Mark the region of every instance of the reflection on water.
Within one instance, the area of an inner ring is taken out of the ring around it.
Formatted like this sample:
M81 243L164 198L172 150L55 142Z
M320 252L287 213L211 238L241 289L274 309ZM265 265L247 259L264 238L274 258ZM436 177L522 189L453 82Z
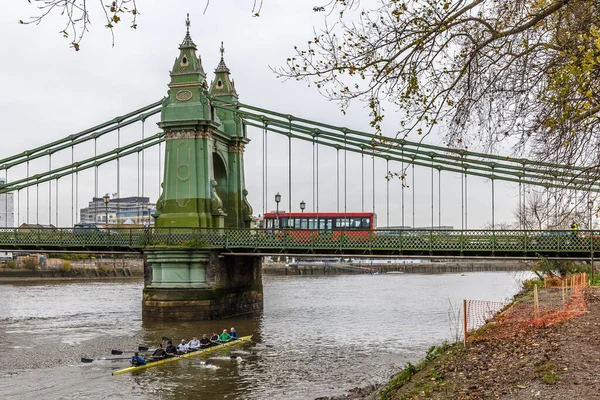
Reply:
M78 399L84 396L89 399L121 398L178 399L312 399L320 396L340 394L352 387L386 380L393 369L421 358L430 346L452 338L460 324L456 314L463 298L499 301L511 297L525 277L523 273L489 273L431 275L362 275L311 277L264 277L264 312L258 315L221 321L141 324L141 282L46 283L35 285L0 285L0 344L4 350L0 354L0 392L6 398ZM111 349L134 350L141 344L154 347L165 335L177 341L235 326L240 335L252 334L254 343L226 350L209 358L190 358L159 367L112 377L111 372L127 365L127 360L97 360L90 364L81 364L80 357L109 358Z

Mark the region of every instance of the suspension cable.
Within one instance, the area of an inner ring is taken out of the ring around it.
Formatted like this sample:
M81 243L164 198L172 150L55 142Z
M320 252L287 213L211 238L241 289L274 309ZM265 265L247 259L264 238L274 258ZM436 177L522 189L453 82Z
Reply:
M71 177L71 222L70 226L74 226L75 222L75 216L74 199L75 195L74 186L74 175L72 172ZM72 171L74 168L74 147L72 144L71 149L71 161Z
M413 162L412 165L412 213L412 226L414 230L415 226L415 166Z
M312 140L312 212L314 213L316 210L316 166L315 145L315 136L313 133Z
M8 200L9 194L8 192L4 194L5 198L5 226L7 229L8 225ZM8 169L6 169L5 172L5 184L8 184Z
M290 125L289 130L290 135L288 137L288 183L289 201L288 200L289 207L289 211L287 212L291 213L292 211L292 147L291 124L291 117L290 115L289 120ZM289 225L289 221L288 219L288 223Z
M336 147L336 212L339 213L340 211L340 173L339 168L340 170L339 161L339 147Z
M120 135L120 128L118 128L117 131L117 139L118 137L117 144L117 189L117 204L116 221L114 221L118 224L119 223L120 209L121 202L120 200L122 196L120 190ZM108 225L108 220L107 222L107 227Z
M36 224L39 224L39 184L40 183L36 184Z
M50 179L48 182L49 195L48 200L49 198L49 209L48 222L49 226L52 225L52 219L51 221L52 215L52 186L52 182ZM49 171L53 170L52 169L52 155L50 152L49 157ZM58 221L56 221L57 223L57 227L58 225Z
M401 166L401 172L402 170L400 182L401 180L401 211L402 213L401 217L402 223L402 229L404 229L405 225L405 170L404 161L402 161ZM402 148L402 152L403 154L403 150Z
M98 166L96 162L95 169L95 182L94 201L94 205L95 209L94 216L94 222L97 223L98 217ZM94 138L94 158L98 157L97 156L97 138Z
M491 181L491 185L492 191L491 189L492 201L492 229L495 230L495 184L494 186L495 181L493 177L492 177Z
M158 177L158 194L160 197L161 193L161 185L162 181L161 177L162 171L162 165L161 148L161 144L159 141L158 148L158 172L159 170ZM165 147L166 149L166 144Z
M389 167L389 159L386 159L386 168L387 172L386 181L386 222L388 229L390 225L389 220L390 213L389 210L389 183L390 181L389 176L390 172Z
M372 213L375 214L375 208L376 210L375 203L375 156L374 151L373 149L372 156Z
M365 213L364 212L364 163L364 149L361 148L361 212Z
M519 178L519 182L518 189L519 190L518 194L519 200L518 204L519 214L519 229L523 230L523 220L524 216L522 206L522 185L521 178Z
M316 140L316 216L317 224L318 224L319 210L319 136L317 131ZM316 228L318 228L318 225L317 226Z
M432 165L430 169L431 171L431 228L429 229L433 230L434 228L434 179L433 154L431 157L431 163Z
M265 122L265 130L264 134L265 138L265 159L264 163L265 167L264 169L265 183L265 207L267 212L268 210L269 193L268 190L268 137L267 122ZM277 224L279 224L279 220L277 220Z
M262 150L262 203L263 219L266 212L266 199L265 172L265 161L266 157L265 146L266 126L266 122L263 122L262 143L261 142ZM266 220L264 220L264 227L266 227Z
M347 219L347 149L344 149L344 219ZM344 136L345 148L346 146L346 131L344 131ZM362 220L361 222L361 227L362 225Z
M56 195L56 205L55 209L56 215L56 226L58 227L60 226L59 221L59 180L57 177L56 182L56 191L55 189Z
M468 229L468 176L469 175L465 174L465 229L469 230Z
M462 168L464 172L462 173L461 174L461 230L465 230L464 223L464 202L465 198L464 185L464 179L466 172L465 168L464 167L464 162L465 161L461 162ZM464 155L461 155L461 157L464 161Z
M145 198L145 148L142 149L141 160L141 196ZM145 118L143 118L141 122L142 124L141 135L142 133L142 142L145 138ZM142 219L143 217L143 210L142 212ZM158 195L160 196L160 192ZM160 170L159 173L160 175Z
M441 175L441 169L438 168L438 229L441 229L442 224L441 223Z
M26 196L26 202L27 200L26 209L26 213L27 219L26 223L30 223L29 214L30 201L29 192L29 186L27 187ZM29 166L30 168L29 161L27 161L27 177L29 180L30 172L29 174L30 171Z

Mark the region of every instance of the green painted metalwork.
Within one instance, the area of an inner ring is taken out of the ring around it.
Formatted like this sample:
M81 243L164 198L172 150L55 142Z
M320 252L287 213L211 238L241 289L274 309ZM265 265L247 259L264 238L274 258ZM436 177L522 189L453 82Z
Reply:
M252 210L246 199L243 163L243 149L248 142L240 118L235 116L235 110L215 110L210 101L211 96L229 103L237 101L237 94L229 77L229 70L222 59L216 70L215 81L209 90L201 60L196 55L197 48L189 34L189 18L186 23L188 28L172 70L168 93L162 105L161 120L158 125L164 130L166 143L164 176L161 194L157 202L156 226L160 228L187 227L248 227L251 220Z
M23 152L0 160L0 170L6 169L56 152L62 150L69 148L74 145L80 144L97 138L114 131L132 124L136 122L144 120L151 116L160 113L161 100L121 116L116 117L111 120L77 133L69 135L61 139L36 148L30 149Z
M271 230L240 228L160 228L152 229L140 228L82 231L58 228L32 230L0 229L0 247L8 249L83 250L115 250L134 251L178 247L197 250L219 249L234 252L278 253L363 254L416 255L530 256L587 257L600 251L600 231L573 231L473 230L407 230L341 231L285 230Z

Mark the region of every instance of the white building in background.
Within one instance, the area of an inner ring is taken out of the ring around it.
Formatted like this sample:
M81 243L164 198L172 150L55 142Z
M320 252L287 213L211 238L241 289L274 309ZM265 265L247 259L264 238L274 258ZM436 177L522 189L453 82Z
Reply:
M80 223L85 224L90 224L107 225L107 220L109 225L126 225L145 226L154 224L154 219L150 216L156 212L156 205L150 202L148 197L136 197L114 198L110 198L108 204L105 204L103 198L93 198L86 208L80 209Z
M0 228L6 228L15 227L14 214L14 193L4 193L0 195ZM0 184L5 184L6 182L5 178L0 178Z

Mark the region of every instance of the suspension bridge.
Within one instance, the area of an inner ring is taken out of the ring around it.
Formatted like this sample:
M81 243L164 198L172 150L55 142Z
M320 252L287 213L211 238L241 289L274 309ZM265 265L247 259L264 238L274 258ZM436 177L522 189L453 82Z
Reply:
M152 281L144 290L144 317L156 319L220 318L262 308L260 256L274 254L346 254L369 256L560 258L593 259L600 244L600 237L592 229L575 232L556 230L497 230L495 218L496 182L510 182L518 186L518 209L526 212L526 187L539 187L556 201L556 193L567 191L591 205L600 188L591 168L494 155L422 143L336 126L240 102L221 48L221 60L210 85L190 33L188 18L187 31L172 70L167 97L93 127L36 148L0 159L0 174L4 173L5 183L0 184L0 194L16 194L16 220L40 224L40 194L47 205L47 227L0 227L0 248L47 251L96 251L143 252L152 266ZM273 185L269 189L269 168L279 168L287 162L287 182L276 185L287 185L289 211L298 174L294 174L292 157L311 164L312 212L305 225L279 225L269 229L254 225L255 213L247 198L244 158L250 128L260 132L262 160L261 208L265 214ZM100 180L115 187L119 195L124 187L142 197L147 194L148 154L155 156L158 166L156 213L153 226L134 227L114 226L90 229L75 229L82 186L94 186L94 199L100 199ZM385 162L385 228L317 229L327 225L321 203L335 191L337 212L347 225L348 181L360 186L361 212L370 200L372 214L376 212L375 160ZM469 229L468 177L487 178L491 183L491 229ZM442 229L442 175L460 177L460 229ZM429 191L431 195L430 228L415 229L415 167L430 169ZM335 190L321 181L323 149L335 150ZM360 176L348 176L348 155L360 156ZM402 182L401 196L390 202L389 182L397 178ZM390 211L401 213L401 228L390 228ZM310 145L309 153L295 151L298 141ZM160 130L147 134L148 121L156 121ZM273 148L273 136L285 139L287 145ZM410 191L412 210L405 206L405 191ZM104 171L108 164L117 168L113 178ZM546 208L546 214L558 214L557 205ZM370 162L372 176L369 183L364 174ZM70 219L70 226L63 228L52 225ZM124 167L124 161L134 158L136 167ZM274 153L279 159L275 166L268 165ZM69 216L63 215L66 201L70 203ZM434 199L437 193L437 214Z

